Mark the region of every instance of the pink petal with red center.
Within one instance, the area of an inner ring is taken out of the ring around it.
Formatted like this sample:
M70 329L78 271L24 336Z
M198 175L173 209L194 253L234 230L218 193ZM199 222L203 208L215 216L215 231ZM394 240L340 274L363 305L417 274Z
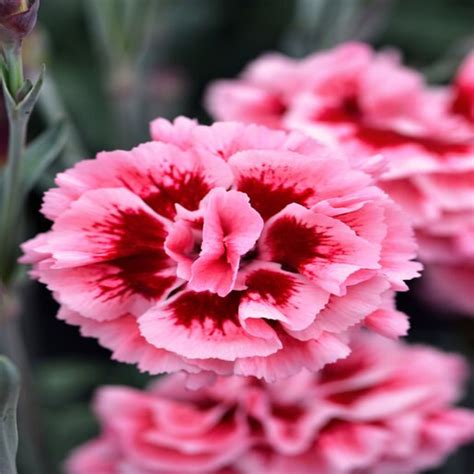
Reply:
M151 142L139 146L129 151L100 152L95 160L86 160L79 163L73 168L57 176L56 181L59 187L51 190L46 193L42 210L47 217L54 219L67 209L71 203L88 190L104 188L126 188L142 198L156 213L172 219L175 214L175 204L178 203L190 210L197 209L201 200L211 188L217 185L227 187L232 183L232 175L227 165L220 159L212 157L200 158L192 151L183 151L173 145Z
M314 285L299 275L281 270L280 266L272 263L257 262L244 269L244 280L247 288L239 306L239 319L246 328L259 322L264 323L263 319L278 320L284 328L291 330L302 330L311 324L328 301L329 295L324 291Z
M216 188L210 192L206 199L206 205L203 212L204 218L201 252L196 261L192 264L189 288L196 291L209 291L214 292L221 296L226 296L234 287L240 262L240 258L253 248L263 228L263 222L259 214L250 206L248 197L244 194L236 191L226 191L221 188Z
M286 378L299 372L305 368L311 371L318 371L327 364L348 356L350 352L350 348L338 337L329 333L322 333L318 339L305 342L295 340L288 335L281 333L279 337L284 347L276 353L263 357L254 357L240 358L236 360L234 373L237 375L252 376L263 379L267 382L273 382L279 379Z
M328 151L321 151L320 156L314 155L310 157L288 151L257 151L253 150L236 154L229 161L235 176L236 188L249 196L252 206L266 219L270 218L291 203L297 203L308 207L314 205L322 200L346 194L365 187L371 180L369 176L350 169L345 161L336 159L328 159L324 155Z
M51 254L52 264L47 268L37 267L40 278L57 296L61 302L89 317L101 320L114 318L129 312L138 313L148 308L150 304L165 297L179 282L176 278L174 264L164 252L163 245L166 233L167 222L157 215L136 196L125 189L101 189L87 192L56 220L44 246L40 250Z
M136 318L130 315L126 315L111 321L98 322L89 318L84 318L80 314L70 310L63 305L58 312L58 318L72 325L79 326L82 336L96 338L102 346L112 351L112 359L122 362L137 364L140 370L153 374L170 373L183 370L192 374L202 370L179 356L168 351L158 349L148 343L140 333Z
M125 189L101 189L86 192L65 212L56 220L52 230L49 234L46 245L38 250L50 253L55 261L53 268L65 268L85 265L138 255L145 253L150 254L164 255L163 244L167 232L168 222L152 211L141 199L131 192ZM169 260L167 256L163 256L165 262Z
M233 362L237 357L256 356L268 356L281 348L281 342L277 337L266 339L255 337L247 333L241 326L238 320L238 308L241 294L234 292L224 298L208 292L197 292L186 291L177 294L162 305L152 308L139 318L140 330L149 343L160 349L165 349L191 359L199 359L216 358Z
M378 309L382 303L382 296L388 287L388 283L382 278L375 277L354 285L348 286L346 294L342 296L331 295L328 303L325 308L320 311L315 320L309 327L299 331L291 331L292 336L301 340L306 340L317 339L322 332L340 333L361 322L368 316Z
M81 313L86 317L100 321L109 320L122 316L127 313L141 314L157 301L161 300L170 292L180 284L172 270L163 271L160 260L146 256L138 256L114 261L58 270L40 268L36 271L41 282L47 285L50 290L54 292L58 301Z
M378 269L379 253L377 247L356 235L352 229L338 220L324 215L315 213L297 204L291 204L267 222L259 246L262 259L280 263L284 269L298 272L322 288L334 294L341 294L345 291L344 284L350 275L360 269Z

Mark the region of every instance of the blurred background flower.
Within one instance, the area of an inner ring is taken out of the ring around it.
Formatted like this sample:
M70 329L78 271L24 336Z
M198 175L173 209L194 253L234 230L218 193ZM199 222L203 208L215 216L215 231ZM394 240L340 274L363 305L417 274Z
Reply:
M38 23L30 45L25 44L27 66L32 76L42 62L47 62L48 74L29 132L29 139L33 140L44 125L54 123L59 117L68 119L69 138L61 156L28 199L28 235L48 230L49 223L39 215L42 191L49 186L55 173L80 159L93 156L97 151L131 146L147 138L149 121L157 116L171 117L186 115L210 122L202 104L203 91L213 79L235 77L248 62L264 52L274 50L297 57L353 39L366 41L376 47L400 48L408 65L424 73L432 84L445 84L450 81L466 53L472 47L474 7L472 0L279 0L192 0L42 0ZM99 348L95 341L82 338L75 329L55 319L57 307L48 292L38 285L28 285L23 291L23 327L43 413L41 427L49 464L43 472L55 474L70 450L99 432L88 405L94 389L102 384L124 384L143 388L149 378L133 368L110 361L108 352ZM463 354L473 361L474 330L472 321L453 319L415 299L410 292L399 299L399 307L410 315L412 327L409 338ZM472 471L474 453L466 449L452 456L437 473L461 474ZM20 440L19 470L25 474L41 473L24 465L28 457ZM472 406L474 397L472 382L467 396L461 403ZM0 133L0 144L6 142L5 133Z
M460 445L474 440L474 411L452 407L458 398L467 372L462 358L420 345L410 346L398 341L389 341L377 335L359 333L351 343L355 350L349 357L326 367L318 373L301 372L287 380L265 384L253 378L231 377L220 378L214 385L194 391L186 390L184 374L174 374L152 385L144 392L124 387L101 387L95 396L94 409L102 428L100 436L74 451L66 465L67 474L130 472L219 473L226 469L239 474L271 473L276 474L348 474L361 473L380 474L415 473L438 464Z

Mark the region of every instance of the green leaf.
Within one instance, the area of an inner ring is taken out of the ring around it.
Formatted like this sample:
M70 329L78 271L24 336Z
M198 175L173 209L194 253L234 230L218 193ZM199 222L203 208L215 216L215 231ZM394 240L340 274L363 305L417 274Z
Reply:
M4 356L0 356L0 472L3 474L16 474L16 456L18 444L18 436L16 415L20 386L20 379L19 374L15 366Z
M29 117L39 96L43 82L45 73L45 66L43 65L42 69L36 82L20 100L16 105L17 110L23 115Z
M42 134L29 145L25 153L23 167L23 175L22 196L25 197L34 186L46 170L54 161L59 155L65 145L67 137L67 127L64 120L51 127Z
M26 79L22 87L18 92L16 96L18 102L25 98L32 89L33 87L33 85L29 79Z

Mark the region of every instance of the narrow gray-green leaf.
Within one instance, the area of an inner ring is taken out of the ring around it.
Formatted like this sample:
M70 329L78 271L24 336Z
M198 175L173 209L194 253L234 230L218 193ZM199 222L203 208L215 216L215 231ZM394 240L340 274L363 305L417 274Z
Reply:
M19 374L15 366L4 356L0 356L0 472L3 474L17 474L16 463L16 456L18 444L17 415L16 416L20 386L20 379Z
M43 83L45 72L45 66L43 65L40 73L34 85L30 88L29 92L25 95L17 105L18 111L23 115L29 117L39 96L41 88Z
M65 145L67 137L67 127L64 121L61 121L51 127L42 134L29 145L25 153L23 167L23 180L22 193L24 197L32 189L45 171L54 161L59 156Z

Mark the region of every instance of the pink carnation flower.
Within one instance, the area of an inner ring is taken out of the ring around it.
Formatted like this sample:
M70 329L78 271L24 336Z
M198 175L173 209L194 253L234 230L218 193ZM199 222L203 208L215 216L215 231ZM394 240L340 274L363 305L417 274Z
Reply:
M342 148L357 167L371 167L366 158L381 152L388 160L389 168L380 178L379 185L397 201L411 217L420 233L422 260L427 264L434 295L446 294L444 284L440 286L434 281L444 282L448 273L457 291L447 301L459 309L474 314L474 302L465 288L474 285L474 255L458 244L458 235L472 233L474 218L474 52L465 62L451 87L435 89L427 87L421 75L401 65L398 56L392 52L376 53L366 44L348 43L328 51L315 54L297 62L276 54L267 55L250 64L238 80L219 81L211 87L207 97L207 106L217 119L251 121L279 128L303 131L335 148ZM450 241L451 262L445 262L445 255L429 252L429 257L423 255L423 243L427 233L431 239L439 238ZM448 232L446 222L455 219L458 225ZM466 267L460 268L461 261Z
M180 473L287 474L291 472L302 474L409 474L438 465L461 444L474 439L474 412L451 406L461 396L461 385L466 374L463 359L427 347L407 345L368 334L358 336L354 343L354 351L348 358L326 367L319 374L302 372L283 383L265 384L253 378L228 377L219 379L214 386L196 391L185 390L182 374L175 374L157 382L146 392L124 387L106 387L99 390L94 406L102 428L101 436L77 449L67 462L67 474L132 472L136 474Z
M83 335L97 337L102 345L112 350L114 359L137 364L141 369L156 373L184 370L190 373L208 372L224 375L253 375L270 381L289 376L303 369L316 370L350 353L345 339L348 328L362 323L389 337L405 334L408 326L406 317L394 309L393 291L407 289L404 280L416 277L420 264L411 262L415 249L410 227L395 204L374 184L370 174L351 168L346 160L332 156L324 146L295 132L273 131L260 126L221 122L209 127L181 117L173 123L160 119L152 123L153 142L143 144L130 151L100 152L95 160L85 160L56 178L57 187L46 193L42 212L54 222L52 229L23 245L25 263L33 263L33 275L48 286L61 306L58 318L79 326Z

